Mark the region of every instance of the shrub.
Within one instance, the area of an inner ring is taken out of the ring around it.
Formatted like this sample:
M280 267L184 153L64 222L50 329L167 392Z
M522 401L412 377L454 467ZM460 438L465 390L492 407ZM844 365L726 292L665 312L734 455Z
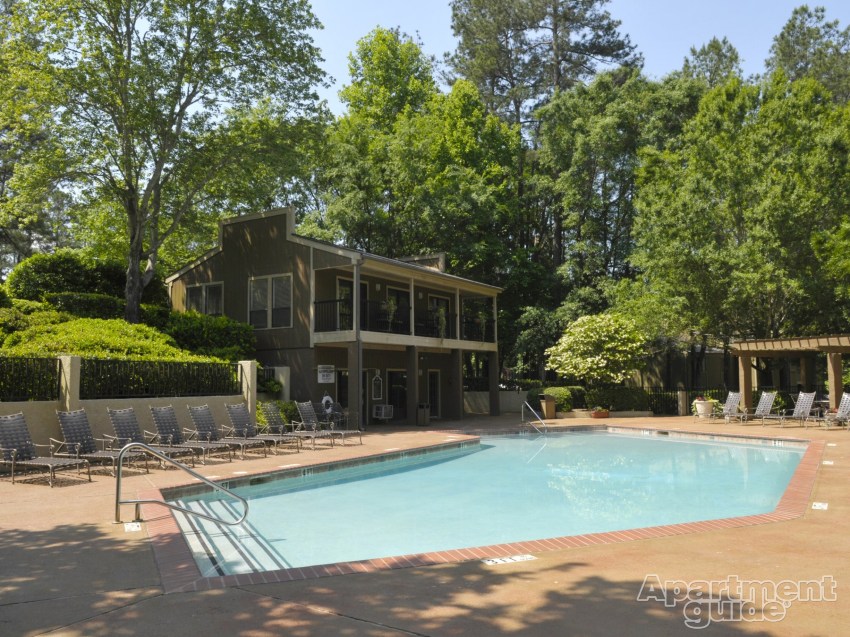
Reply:
M67 312L81 318L91 318L110 319L123 318L125 306L125 301L117 297L99 293L60 292L44 294L44 300L58 310Z
M63 249L49 254L37 254L24 260L15 267L9 275L7 283L8 291L11 296L19 299L40 300L44 295L60 293L96 293L124 299L126 282L126 265L116 260L103 260L91 259L81 252L67 249ZM167 290L161 278L155 276L143 290L142 301L162 306L168 306Z
M134 325L118 319L109 320L82 318L54 324L32 326L24 330L14 332L6 338L4 345L8 355L21 356L50 357L60 355L78 355L90 358L107 358L123 360L163 360L204 362L214 360L209 357L196 356L178 349L172 339L145 325Z
M172 312L168 307L157 304L141 304L141 322L144 324L163 332L168 324Z
M163 331L174 339L178 346L196 353L233 361L246 359L252 357L255 347L255 338L253 329L250 325L222 316L212 316L191 312L171 312Z
M276 400L271 401L278 409L281 413L283 418L286 423L291 423L299 420L300 418L295 401L289 401ZM267 424L266 422L265 415L262 409L257 409L257 422L263 424Z
M585 397L587 405L607 407L613 410L628 411L647 411L651 410L648 393L641 388L619 387L612 387L608 388L587 388Z
M9 308L12 304L8 294L4 285L0 285L0 308Z
M526 401L532 409L538 410L541 408L539 396L542 392L542 385L538 380L537 384L531 384L526 393Z
M35 311L25 312L19 309L17 302L12 308L0 308L0 345L5 337L16 332L22 331L34 326L60 323L69 319L68 315L52 310L35 309ZM45 307L41 303L32 303L40 308Z
M623 382L643 364L646 355L645 338L631 318L612 313L583 316L570 324L556 344L546 350L549 368L564 376L598 384Z
M50 307L41 301L33 301L24 299L14 298L12 300L12 308L24 314L30 314L48 309Z
M46 294L72 291L77 292L89 292L96 291L94 278L90 267L79 252L64 249L48 254L36 254L24 260L15 267L8 276L7 284L10 294L17 299L39 300Z
M552 395L555 399L556 412L567 412L572 410L571 391L566 387L545 387L539 393Z
M572 399L572 405L574 409L583 409L587 407L586 394L586 388L579 386L568 386Z

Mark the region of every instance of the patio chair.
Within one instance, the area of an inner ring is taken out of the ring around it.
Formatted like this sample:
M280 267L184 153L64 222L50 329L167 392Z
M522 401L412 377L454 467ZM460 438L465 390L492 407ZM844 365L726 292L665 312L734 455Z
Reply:
M828 412L815 419L816 422L823 423L828 430L832 423L847 426L850 421L850 393L844 392L836 412Z
M296 405L298 409L303 429L318 431L322 435L330 438L332 447L336 437L340 438L344 446L347 437L355 434L359 436L362 445L362 433L358 430L348 430L336 429L334 421L331 417L323 421L316 413L313 403L309 402L298 403L297 401Z
M116 409L106 408L116 436L107 436L107 438L113 440L115 444L123 447L132 442L146 444L155 451L172 460L188 456L191 460L193 468L195 466L194 451L188 448L157 444L150 440L146 440L141 432L133 407L122 409ZM152 439L156 434L151 434Z
M179 425L172 405L158 407L150 406L151 413L157 432L158 440L167 445L192 449L200 458L201 462L205 465L211 454L227 454L228 461L232 461L233 449L228 443L185 439Z
M56 444L56 449L52 451L54 456L80 458L87 460L91 463L97 463L105 465L109 462L111 475L115 477L120 450L106 448L109 441L105 439L99 439L103 448L98 450L97 441L93 436L85 409L70 411L56 411L64 441L51 438L51 445ZM144 462L145 473L149 473L146 454L139 452L128 452L124 457L128 465L134 462Z
M251 422L251 418L246 405L243 403L225 405L232 425L233 431L232 435L250 440L254 439L264 441L276 454L280 444L295 444L296 450L300 450L300 440L298 436L295 436L284 431L260 433L255 425Z
M741 397L741 392L735 392L729 391L725 404L719 409L715 409L709 416L709 420L712 420L716 418L723 418L727 423L732 419L742 417L743 413L738 411Z
M312 448L315 448L315 438L325 437L322 431L318 431L302 429L297 428L302 424L298 422L290 423L286 423L283 418L279 409L274 403L268 402L264 402L260 404L266 420L266 426L270 433L285 433L296 438L299 442L299 447L304 439L310 439L312 444Z
M291 422L292 429L291 433L303 439L311 439L311 448L315 450L315 445L316 439L325 440L329 442L333 447L334 441L329 429L322 429L321 425L316 415L311 402L305 402L301 403L295 402L298 409L300 420Z
M811 416L811 412L815 396L815 392L800 392L793 410L784 410L778 413L769 414L763 417L762 422L763 427L767 420L778 420L783 428L786 420L797 420L803 425L808 426L808 421Z
M208 405L188 406L189 413L196 430L193 436L200 440L210 442L222 442L240 450L240 458L244 459L246 449L251 450L261 449L264 456L267 456L266 441L235 436L221 436L211 411Z
M758 419L763 421L763 419L771 414L777 393L774 391L764 391L762 393L754 413L750 414L745 412L742 418L742 422L745 422L751 419L755 420Z
M82 467L87 468L88 481L91 482L90 463L84 458L60 458L52 456L42 457L38 455L37 447L52 447L48 445L37 445L32 442L28 427L24 416L22 412L9 415L0 416L0 463L11 466L11 480L14 485L16 469L40 469L48 472L49 486L53 488L56 472L62 470L77 469L78 476Z

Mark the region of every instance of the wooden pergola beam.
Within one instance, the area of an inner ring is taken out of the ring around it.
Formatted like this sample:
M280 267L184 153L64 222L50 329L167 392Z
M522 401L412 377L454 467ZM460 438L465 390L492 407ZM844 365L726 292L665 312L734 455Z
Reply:
M808 352L827 353L828 388L831 409L837 408L843 391L841 354L850 352L850 335L828 335L823 336L791 338L763 339L735 342L730 347L731 354L739 357L739 377L743 406L749 409L751 405L752 383L751 363L753 358L795 357ZM801 373L809 370L801 368Z

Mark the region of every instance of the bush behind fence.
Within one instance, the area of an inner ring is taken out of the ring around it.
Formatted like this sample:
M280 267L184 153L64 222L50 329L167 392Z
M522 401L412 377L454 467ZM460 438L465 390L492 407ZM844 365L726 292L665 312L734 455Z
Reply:
M233 363L195 363L164 361L139 361L82 359L80 374L80 399L145 398L161 397L233 395L242 393L240 365ZM60 400L60 363L58 358L0 357L0 402L55 401Z
M29 358L0 356L0 401L7 402L30 401L57 401L59 397L59 360L54 358Z
M82 359L81 366L80 399L138 398L221 395L241 394L240 366L232 363L200 363Z

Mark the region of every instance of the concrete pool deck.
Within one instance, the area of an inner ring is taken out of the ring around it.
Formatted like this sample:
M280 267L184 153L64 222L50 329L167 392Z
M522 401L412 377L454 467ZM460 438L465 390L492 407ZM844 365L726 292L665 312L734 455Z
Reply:
M173 634L380 636L421 635L665 635L694 634L684 621L687 611L693 626L708 623L706 635L832 635L845 633L850 621L850 496L850 432L845 430L713 423L670 417L552 421L558 425L596 424L808 439L819 449L806 486L796 490L796 512L779 520L731 527L707 525L677 533L530 551L535 560L486 564L477 556L466 561L282 582L238 580L222 588L176 593L166 553L155 549L148 532L171 515L158 506L135 533L113 523L115 480L105 473L95 473L91 484L67 478L51 490L44 481L0 482L0 636L42 635L93 636ZM291 463L317 463L443 442L448 434L439 430L374 428L357 444L198 466L199 473L223 477L266 472ZM782 587L744 618L728 622L730 606L716 603L665 605L663 596L680 582L692 588L734 582L760 582L760 590ZM151 469L150 474L127 473L124 479L124 497L192 481L181 471ZM494 418L471 418L442 425L447 429L495 429L517 425L517 414ZM132 519L132 507L124 506L122 520ZM827 510L812 509L812 503L828 503ZM357 528L332 531L357 534Z

